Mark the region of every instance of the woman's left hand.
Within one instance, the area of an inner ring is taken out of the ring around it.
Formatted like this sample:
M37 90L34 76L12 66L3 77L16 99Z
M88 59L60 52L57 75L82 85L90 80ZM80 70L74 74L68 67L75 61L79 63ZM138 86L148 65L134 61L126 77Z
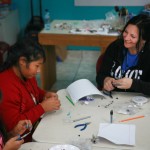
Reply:
M12 131L9 132L9 136L11 137L15 136L19 134L19 135L23 134L26 130L31 131L32 129L32 124L30 120L20 120L17 124Z
M123 78L121 79L115 80L113 83L114 86L120 89L129 89L131 87L133 80L129 78Z
M12 138L7 141L3 149L4 150L18 150L24 142L24 139L18 140L18 136L16 136Z

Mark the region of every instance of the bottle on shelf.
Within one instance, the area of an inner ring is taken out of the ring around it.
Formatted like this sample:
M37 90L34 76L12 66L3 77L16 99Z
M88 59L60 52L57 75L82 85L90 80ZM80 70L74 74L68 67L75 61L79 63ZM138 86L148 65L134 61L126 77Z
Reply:
M45 9L44 23L44 29L46 30L50 30L50 14L48 9Z

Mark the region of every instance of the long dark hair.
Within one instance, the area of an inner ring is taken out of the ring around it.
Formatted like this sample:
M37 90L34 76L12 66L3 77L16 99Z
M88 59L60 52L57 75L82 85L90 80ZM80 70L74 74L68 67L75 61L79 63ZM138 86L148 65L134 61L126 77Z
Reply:
M3 123L0 117L0 133L3 138L4 142L5 143L8 139L8 135ZM2 93L0 89L0 103L2 98Z
M4 71L4 70L8 69L13 66L16 66L18 64L19 58L23 56L24 57L26 58L28 64L29 63L33 61L40 60L38 59L43 58L44 62L45 62L46 59L44 51L41 45L34 41L30 39L25 38L23 39L22 39L16 42L14 45L10 46L9 51L8 49L7 57L6 59L0 67L0 72Z
M7 132L3 123L0 118L0 133L3 139L3 140L5 144L8 139L8 137Z
M131 24L137 26L137 27L139 31L139 37L138 41L136 45L137 50L139 50L140 46L140 44L141 40L145 40L146 41L145 45L149 44L150 46L150 30L149 32L150 28L149 30L150 26L150 17L148 15L144 14L140 14L136 16L135 16L129 20L125 26L124 27L120 36L119 35L119 39L122 39L123 41L123 33L128 25Z
M2 59L0 59L0 64L2 64L5 60L5 55L6 57L8 50L9 52L9 44L5 43L7 42L1 41L0 42L0 50L2 55Z

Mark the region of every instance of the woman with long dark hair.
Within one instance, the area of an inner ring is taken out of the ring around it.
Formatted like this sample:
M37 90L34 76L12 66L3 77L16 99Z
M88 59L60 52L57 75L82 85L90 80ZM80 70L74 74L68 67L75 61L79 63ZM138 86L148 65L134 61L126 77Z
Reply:
M27 130L29 131L33 128L32 127L31 121L27 120L22 120L18 122L18 123L11 132L7 133L7 132L2 121L1 120L0 118L0 150L15 150L19 149L22 144L24 143L24 139L21 139L20 136L22 134ZM0 93L0 103L2 98L1 90Z
M60 102L56 93L51 92L47 92L39 88L35 77L41 66L44 63L45 59L45 54L43 48L37 43L29 39L23 39L21 40L20 40L15 44L9 48L6 59L0 67L0 88L2 92L3 96L2 101L0 104L0 115L4 124L6 127L7 132L11 131L20 120L26 120L24 119L31 120L31 121L33 125L37 123L37 122L44 113L50 111L58 110L60 107ZM31 134L24 140L27 141L31 141Z
M149 31L150 23L150 18L148 15L140 14L136 16L135 16L127 22L120 36L117 40L110 44L106 51L104 55L102 64L98 72L96 79L98 86L99 87L105 90L110 91L115 90L122 91L126 91L139 92L148 95L150 95L150 45L150 29Z

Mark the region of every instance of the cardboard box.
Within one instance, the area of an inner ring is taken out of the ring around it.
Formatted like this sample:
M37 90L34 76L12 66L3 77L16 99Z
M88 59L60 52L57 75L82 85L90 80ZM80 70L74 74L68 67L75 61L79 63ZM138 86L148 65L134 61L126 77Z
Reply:
M56 52L56 54L58 58L60 61L64 61L66 59L67 55L67 51L66 46L55 46Z

